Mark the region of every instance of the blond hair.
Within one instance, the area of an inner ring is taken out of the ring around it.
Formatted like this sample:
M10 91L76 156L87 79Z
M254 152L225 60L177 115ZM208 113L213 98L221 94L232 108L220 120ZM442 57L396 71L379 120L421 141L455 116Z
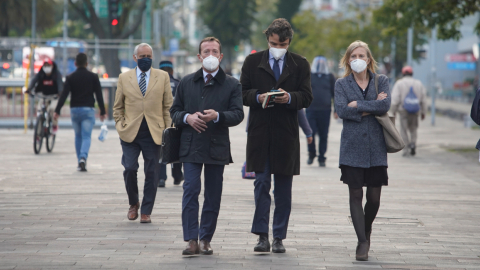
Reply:
M370 61L367 66L367 69L371 71L373 73L375 73L375 69L377 69L378 65L373 56L369 48L368 44L362 41L358 40L356 40L349 45L344 55L340 61L339 67L345 69L345 73L344 77L346 77L352 74L352 70L349 64L349 60L352 53L355 49L361 47L365 49L367 53L367 58L371 60Z

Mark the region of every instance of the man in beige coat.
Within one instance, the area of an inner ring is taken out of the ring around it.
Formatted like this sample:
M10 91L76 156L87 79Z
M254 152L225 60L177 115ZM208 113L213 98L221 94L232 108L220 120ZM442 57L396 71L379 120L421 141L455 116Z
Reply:
M392 90L392 99L391 112L394 116L398 110L399 111L401 128L401 135L406 145L403 151L403 156L415 155L416 151L416 147L418 123L419 115L423 121L427 110L427 104L426 89L420 81L413 78L413 71L410 66L406 66L401 70L404 77L396 82ZM405 103L406 99L410 101L410 109ZM414 109L412 112L412 103ZM418 111L414 112L416 107ZM412 91L414 95L409 92Z
M171 120L169 111L173 101L169 76L167 72L151 67L152 63L153 53L151 46L145 43L141 43L135 47L133 58L137 63L137 67L120 75L118 80L115 101L113 109L113 115L120 138L123 153L122 164L125 169L123 173L130 206L127 216L130 221L138 218L138 210L140 206L137 181L138 159L141 151L143 153L145 178L140 223L151 223L150 217L156 197L159 176L159 156L163 130L171 125Z

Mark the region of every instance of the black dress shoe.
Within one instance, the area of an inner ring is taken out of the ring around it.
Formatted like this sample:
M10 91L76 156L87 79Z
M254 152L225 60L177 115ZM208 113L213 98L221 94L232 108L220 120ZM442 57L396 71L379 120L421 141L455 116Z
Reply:
M159 182L158 187L165 187L165 181L167 180L163 179L160 179Z
M184 179L183 175L181 178L174 179L174 185L180 185L180 184Z
M268 238L263 236L260 236L258 240L258 242L256 246L254 247L254 251L257 252L270 252L270 244Z
M309 157L307 160L307 164L310 165L313 163L315 157Z
M416 151L415 147L412 147L411 150L411 155L414 156L415 156L416 152Z
M367 241L363 242L358 242L356 250L356 260L359 261L368 261L369 242Z
M272 244L272 252L275 253L285 253L286 251L286 250L283 245L282 240L279 238L275 238Z

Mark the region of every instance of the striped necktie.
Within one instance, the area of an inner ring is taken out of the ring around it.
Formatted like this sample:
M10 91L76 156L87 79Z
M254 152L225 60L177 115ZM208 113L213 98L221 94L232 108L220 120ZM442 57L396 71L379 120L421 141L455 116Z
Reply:
M139 84L140 89L143 95L144 96L145 96L146 90L146 81L145 76L146 76L145 72L142 72L141 74L141 78Z

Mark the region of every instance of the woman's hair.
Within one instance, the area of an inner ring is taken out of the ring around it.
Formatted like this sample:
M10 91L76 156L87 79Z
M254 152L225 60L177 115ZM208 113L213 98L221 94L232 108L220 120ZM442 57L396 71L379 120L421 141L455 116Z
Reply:
M352 70L349 64L350 61L350 57L353 51L357 48L361 47L365 49L367 53L367 58L371 60L370 61L367 66L367 69L371 71L373 73L375 73L375 69L379 68L378 67L377 63L373 57L373 56L368 46L368 44L362 41L358 40L355 41L349 45L344 55L340 61L339 67L345 69L345 73L344 77L345 77L349 76L352 72Z

